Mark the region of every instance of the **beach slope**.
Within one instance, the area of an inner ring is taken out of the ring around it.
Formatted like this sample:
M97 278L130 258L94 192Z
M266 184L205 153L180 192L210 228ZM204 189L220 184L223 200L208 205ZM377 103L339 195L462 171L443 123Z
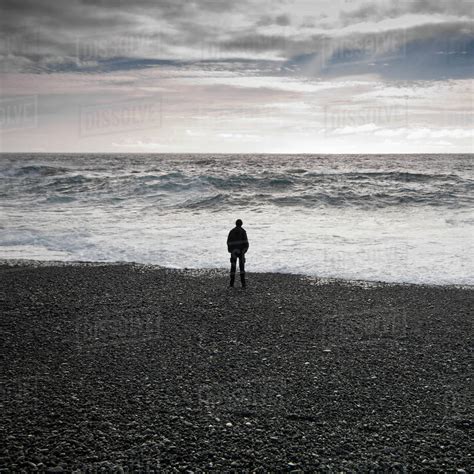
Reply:
M0 467L7 471L86 472L118 472L176 470L316 470L320 471L417 470L474 470L468 437L472 435L470 362L472 289L321 281L294 275L272 274L248 274L248 290L228 289L226 272L182 271L128 264L100 265L30 265L10 263L0 266L2 317L2 449Z

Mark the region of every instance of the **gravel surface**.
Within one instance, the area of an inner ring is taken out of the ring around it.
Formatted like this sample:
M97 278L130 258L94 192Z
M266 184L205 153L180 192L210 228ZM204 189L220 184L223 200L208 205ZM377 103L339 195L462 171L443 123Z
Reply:
M249 289L227 288L227 274L222 271L179 271L131 264L50 266L12 263L0 265L2 320L2 365L1 472L138 472L224 470L242 471L403 472L423 471L474 472L469 439L472 429L472 381L471 376L472 288L352 284L347 282L310 280L296 275L248 273Z

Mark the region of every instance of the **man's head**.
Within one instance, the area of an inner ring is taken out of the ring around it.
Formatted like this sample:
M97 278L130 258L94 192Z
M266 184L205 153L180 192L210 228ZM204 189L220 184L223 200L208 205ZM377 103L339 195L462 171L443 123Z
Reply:
M241 219L237 219L235 223L237 227L241 227L243 223Z

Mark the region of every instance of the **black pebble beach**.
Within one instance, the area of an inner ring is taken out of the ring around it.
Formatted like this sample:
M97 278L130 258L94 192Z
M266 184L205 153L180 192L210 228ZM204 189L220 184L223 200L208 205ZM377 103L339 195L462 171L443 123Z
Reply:
M352 283L320 280L285 274L248 274L248 289L229 288L226 271L183 271L131 264L89 265L56 265L7 262L0 267L2 286L2 367L1 472L183 472L218 471L419 472L474 472L471 453L472 419L471 339L472 335L472 288Z

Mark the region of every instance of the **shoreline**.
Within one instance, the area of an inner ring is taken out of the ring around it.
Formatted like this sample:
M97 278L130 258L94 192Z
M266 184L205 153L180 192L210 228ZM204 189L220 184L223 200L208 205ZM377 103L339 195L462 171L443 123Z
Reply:
M413 155L424 156L453 155L457 156L462 155L474 155L472 150L458 152L445 152L441 153L433 152L428 153L416 152L367 153L322 153L316 152L290 153L270 153L260 152L254 153L250 152L242 153L221 153L192 151L182 152L127 152L126 155L179 155L197 155L201 156L210 154L214 156L252 156L256 155L271 156L313 156L317 157L322 156L367 156L382 157L396 155ZM49 152L40 152L17 151L13 152L9 151L0 151L0 154L8 154L12 155L17 154L40 155L82 155L85 153L80 151L74 152L63 151ZM94 151L86 153L92 155L116 155L123 156L122 152L109 152Z
M230 270L222 267L218 268L166 267L161 265L137 262L133 261L87 261L73 260L69 261L53 260L21 259L8 259L0 258L0 267L29 267L33 268L42 267L86 267L127 266L145 269L146 270L161 270L185 274L193 274L196 276L228 276ZM351 286L369 287L388 286L440 288L448 288L467 290L474 290L474 285L464 284L445 284L402 282L397 282L378 280L348 279L333 277L322 277L298 273L274 272L257 272L249 271L246 275L289 275L300 278L309 282L315 282L317 285L334 283Z
M406 472L428 470L471 472L474 468L469 446L473 427L471 381L472 290L411 285L382 285L366 287L337 282L312 283L297 275L250 273L248 289L228 288L227 272L207 274L128 264L0 266L3 341L2 348L3 424L0 429L4 442L0 452L0 470L50 472L140 472L232 470L257 472L307 470L322 472Z

